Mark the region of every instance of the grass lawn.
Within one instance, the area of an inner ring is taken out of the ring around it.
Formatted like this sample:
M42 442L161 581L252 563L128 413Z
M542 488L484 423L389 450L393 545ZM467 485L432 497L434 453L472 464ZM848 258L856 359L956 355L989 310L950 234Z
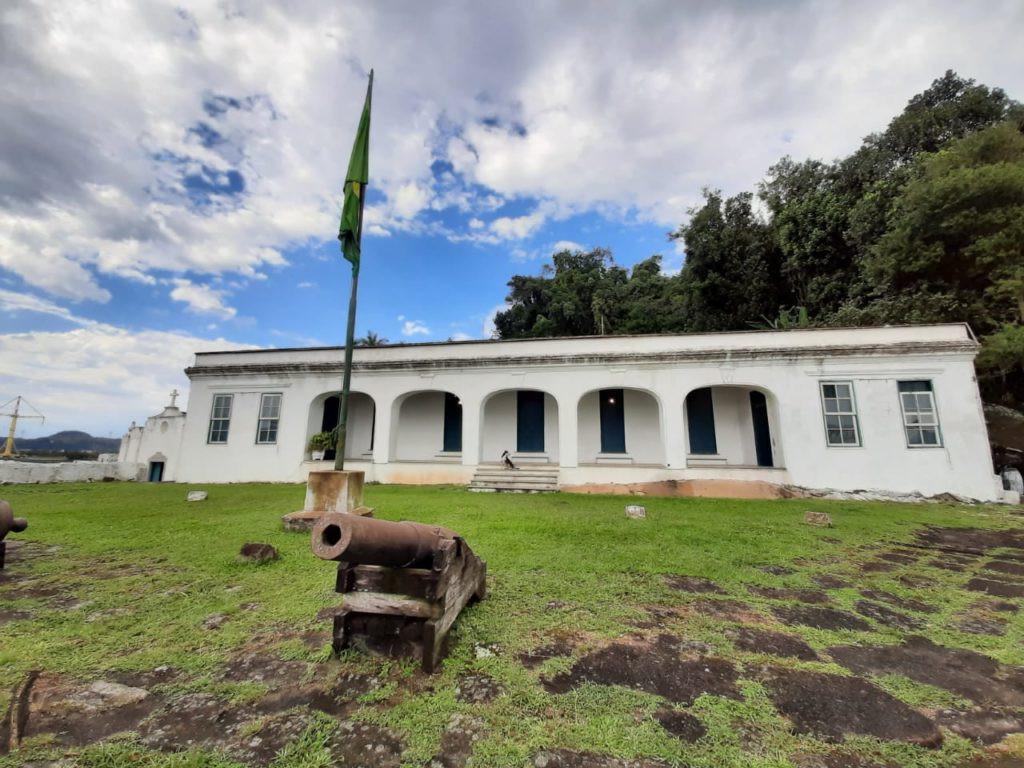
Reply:
M424 676L415 664L349 653L332 659L323 609L336 604L333 564L312 557L307 535L284 532L279 516L302 506L304 485L210 486L207 502L185 503L185 485L94 484L6 487L0 493L29 524L0 579L0 691L17 690L31 670L40 670L21 747L0 758L2 768L61 758L82 766L372 765L581 766L746 766L955 766L988 759L1024 758L1024 739L1012 734L988 751L955 723L983 715L1013 719L1024 712L1024 599L967 589L971 578L989 578L1013 593L1024 551L994 537L980 556L911 546L924 525L1021 531L1024 520L1014 508L838 502L646 499L647 520L626 520L622 496L472 494L460 488L369 486L365 495L379 517L437 523L458 530L488 565L489 598L462 613L440 673ZM869 696L860 714L822 710L823 726L802 710L849 704L824 675L855 675L902 714L884 715L886 727L900 718L941 725L941 745L827 729L836 718L873 716L877 701ZM898 645L913 634L941 647L936 665L906 659L866 669L841 647ZM116 682L149 691L144 701L96 705L94 681ZM282 553L278 561L256 567L234 559L246 541L270 542ZM810 650L782 656L767 647L774 631L805 642ZM981 678L945 680L959 670L946 648L978 652L963 663ZM818 529L802 523L807 508L829 512L836 526ZM804 681L795 704L783 702L795 681ZM1008 573L984 570L995 559ZM856 626L821 627L852 618Z

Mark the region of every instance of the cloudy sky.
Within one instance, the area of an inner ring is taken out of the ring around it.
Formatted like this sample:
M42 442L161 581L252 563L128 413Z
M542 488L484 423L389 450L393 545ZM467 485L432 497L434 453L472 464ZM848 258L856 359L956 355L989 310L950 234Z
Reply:
M0 402L21 393L49 417L46 425L25 424L26 436L72 427L119 436L128 423L159 410L196 350L246 345L293 346L342 343L348 286L336 239L341 184L370 66L376 69L369 197L358 325L395 341L482 337L514 272L536 271L553 250L566 244L609 246L624 265L661 252L672 269L684 259L665 239L708 185L732 192L750 188L779 156L831 158L849 151L948 68L1024 98L1024 3L1004 2L382 2L227 0L163 3L140 0L4 0L0 16Z

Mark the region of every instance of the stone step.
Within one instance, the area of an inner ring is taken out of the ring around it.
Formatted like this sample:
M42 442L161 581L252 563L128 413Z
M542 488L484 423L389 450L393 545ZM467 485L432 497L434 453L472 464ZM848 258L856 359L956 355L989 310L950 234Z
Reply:
M474 475L475 478L484 478L500 480L514 480L518 479L531 480L537 479L557 481L559 474L558 472L536 473L502 472L477 471Z
M524 493L553 493L558 491L557 486L550 485L540 486L522 486L506 484L471 484L467 487L470 492L485 493L501 492Z
M523 466L513 470L500 465L479 466L467 489L474 492L516 492L523 493L556 492L558 488L559 468L550 466Z

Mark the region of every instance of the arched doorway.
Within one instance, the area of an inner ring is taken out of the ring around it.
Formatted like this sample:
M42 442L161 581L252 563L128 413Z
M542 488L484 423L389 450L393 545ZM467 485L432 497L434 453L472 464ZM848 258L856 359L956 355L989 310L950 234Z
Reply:
M687 451L687 466L694 467L707 466L782 467L781 445L777 439L779 428L777 403L770 391L760 387L733 385L717 385L694 389L686 395L685 404Z
M621 464L665 466L665 453L661 427L661 408L657 399L650 391L628 388L605 388L592 390L581 397L578 404L578 456L580 464Z
M391 453L394 461L459 461L462 453L462 403L456 395L447 391L425 390L406 394L396 400Z
M371 460L375 439L375 405L371 396L362 392L350 392L346 450L346 459L361 460ZM340 396L336 393L324 393L313 400L310 406L305 449L307 458L309 458L308 441L313 434L333 431L338 425L340 409ZM327 451L324 460L334 460L335 454L334 449Z
M481 463L500 463L503 451L508 451L515 461L534 463L558 463L558 404L553 396L543 391L530 389L510 389L492 393L482 402L481 437Z

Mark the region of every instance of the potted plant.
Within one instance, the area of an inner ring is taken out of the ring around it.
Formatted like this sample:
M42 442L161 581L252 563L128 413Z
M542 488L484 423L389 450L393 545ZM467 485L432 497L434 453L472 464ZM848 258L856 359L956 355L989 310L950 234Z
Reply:
M335 442L333 433L328 431L315 434L310 438L309 445L312 460L317 461L323 461L326 451L333 448Z

